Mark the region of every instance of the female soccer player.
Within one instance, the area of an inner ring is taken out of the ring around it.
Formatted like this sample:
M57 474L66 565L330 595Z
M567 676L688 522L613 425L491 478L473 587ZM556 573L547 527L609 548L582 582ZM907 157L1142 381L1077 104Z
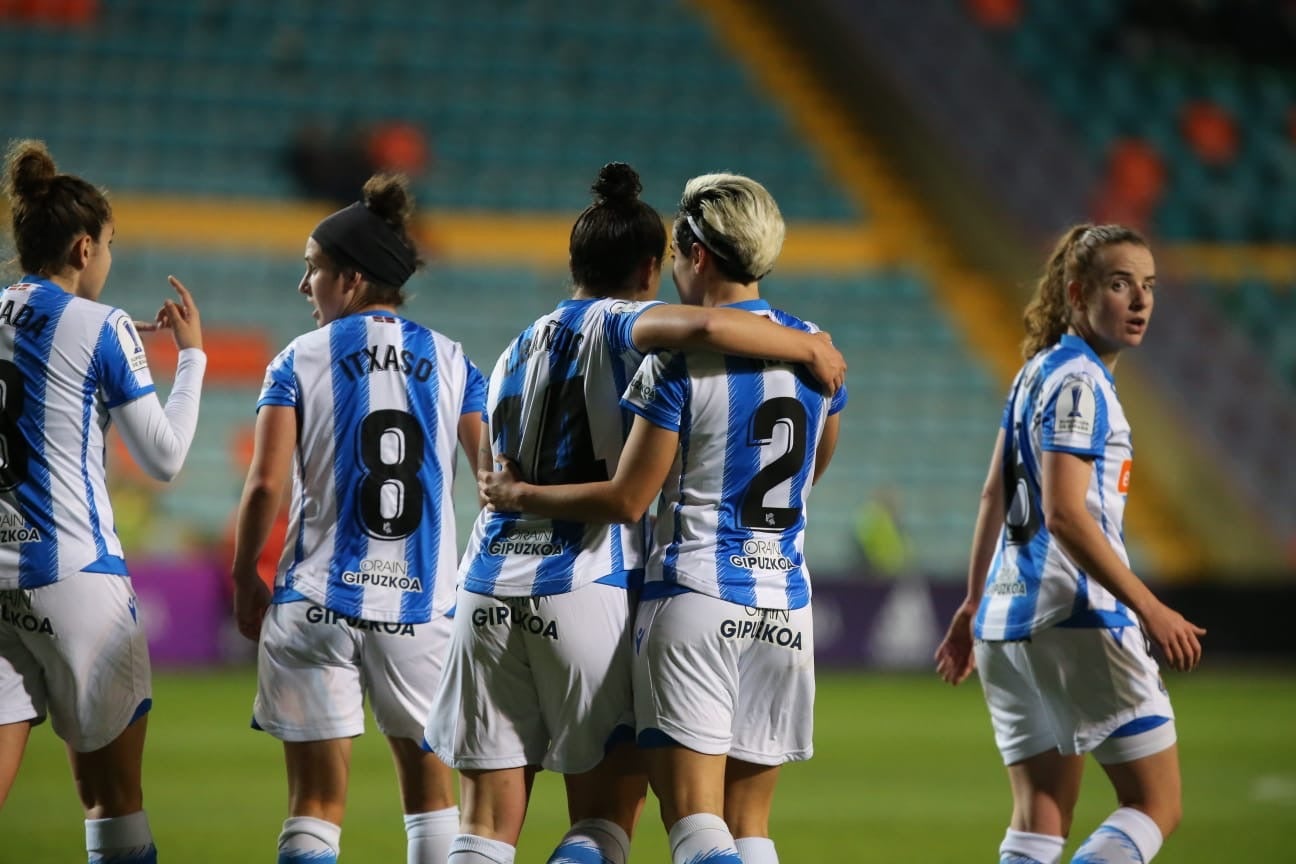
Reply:
M373 176L364 186L363 199L320 221L305 245L305 274L297 289L310 300L319 329L296 338L270 364L259 401L253 457L237 517L234 565L235 609L241 633L260 642L254 725L284 741L291 811L279 839L279 862L333 862L338 853L352 738L364 732L363 697L368 694L379 727L388 739L397 767L411 864L442 864L458 824L451 770L419 747L431 697L441 672L450 626L446 615L454 601L456 538L451 491L458 442L474 462L483 425L484 380L455 341L397 315L404 285L420 263L408 231L413 206L403 176ZM290 472L292 476L291 522L272 597L256 571Z
M1061 238L1025 314L1024 366L1011 387L980 501L969 568L968 593L936 654L938 674L957 685L978 666L998 745L1009 774L1014 812L999 854L1004 864L1053 864L1059 860L1079 792L1085 752L1092 752L1111 780L1121 806L1078 849L1074 862L1149 862L1180 819L1180 777L1172 708L1146 642L1152 640L1175 669L1192 670L1201 658L1200 629L1161 603L1130 569L1121 526L1132 464L1131 430L1116 394L1112 374L1121 351L1141 344L1154 306L1155 269L1151 252L1140 234L1118 225L1078 225Z
M554 486L522 481L509 447L496 447L509 458L506 472L481 474L481 489L500 519L516 518L518 512L586 522L637 522L658 490L663 491L633 639L634 708L639 743L650 750L649 771L676 864L694 861L764 864L778 860L767 827L779 765L811 757L814 682L809 573L802 556L807 491L831 460L846 394L834 379L826 395L804 369L795 365L725 356L695 344L646 358L628 387L622 405L636 415L620 460L607 466L612 480L592 476L563 478L590 482ZM815 328L761 301L758 281L771 270L783 243L784 225L776 203L764 187L747 177L713 173L687 183L673 227L674 276L682 301L737 316L751 330L775 322L809 333Z
M625 862L631 834L646 792L646 777L633 744L630 645L634 593L644 573L646 500L629 525L608 526L602 516L586 521L561 521L530 513L483 512L476 524L464 562L451 657L427 729L428 745L461 772L464 795L464 836L457 839L452 864L512 861L535 772L542 766L565 774L571 828L549 860ZM642 186L632 167L614 162L603 168L593 188L596 200L578 217L569 240L574 296L526 329L501 356L489 383L490 435L496 450L517 459L534 482L551 484L606 478L616 471L630 418L617 403L646 350L671 347L709 349L808 363L834 387L846 368L828 340L731 310L701 309L655 303L667 238L659 215L638 197ZM488 469L492 461L488 445L478 461Z
M77 176L59 173L43 142L15 141L6 155L5 178L19 263L27 275L0 293L0 807L12 785L32 727L50 714L55 732L65 740L86 819L86 843L90 861L153 862L157 857L142 800L141 767L151 692L149 657L106 488L104 430L113 421L134 459L155 479L170 480L181 469L194 433L205 365L198 308L182 283L170 277L180 302L166 300L153 323L135 325L123 311L97 302L109 274L114 227L110 204L100 190ZM164 409L158 400L137 329L170 328L179 352L175 382Z

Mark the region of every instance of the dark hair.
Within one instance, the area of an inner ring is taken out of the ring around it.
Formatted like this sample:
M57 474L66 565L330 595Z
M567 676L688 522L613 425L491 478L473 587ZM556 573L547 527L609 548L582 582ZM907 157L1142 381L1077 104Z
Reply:
M626 163L615 162L604 165L592 187L594 202L583 211L573 225L569 243L570 271L575 284L600 295L616 293L625 287L626 282L647 259L663 257L666 246L666 233L661 217L654 209L639 198L642 188L638 173Z
M342 249L346 245L321 241L325 253L339 270L352 270L362 273L369 287L362 302L399 306L407 300L402 287L407 276L424 265L410 232L414 210L414 202L407 177L402 174L382 173L373 175L364 183L361 202L334 214L319 225L313 234L318 240L327 236L326 226L330 226L335 218L342 220L332 232L356 238L355 231L387 247L387 254L401 261L395 268L405 276L396 282L394 277L387 281L374 276L369 270L383 271L373 264L368 269ZM372 243L357 248L373 253ZM375 216L382 224L372 221ZM393 238L398 247L392 247ZM377 260L387 260L380 255ZM364 254L356 252L362 259Z
M1098 252L1109 246L1127 243L1147 248L1148 244L1143 236L1133 229L1117 224L1098 225L1080 224L1072 227L1059 239L1036 286L1034 294L1023 314L1026 336L1022 343L1022 353L1026 359L1057 343L1071 325L1071 311L1066 288L1071 281L1079 281L1089 294L1097 284L1097 264Z
M21 268L27 273L51 275L62 270L73 242L84 233L98 240L105 225L113 219L110 204L102 191L80 177L58 173L56 164L42 141L27 139L12 141L5 156L4 191L11 204L13 235Z

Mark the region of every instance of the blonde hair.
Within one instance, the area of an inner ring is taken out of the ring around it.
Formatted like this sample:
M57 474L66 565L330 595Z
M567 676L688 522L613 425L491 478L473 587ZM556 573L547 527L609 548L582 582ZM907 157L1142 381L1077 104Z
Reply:
M772 270L781 250L785 235L785 225L777 203L765 187L751 178L729 173L713 173L695 177L686 183L673 229L676 241L680 249L690 248L694 242L700 242L718 258L717 265L726 276L743 283L758 281Z
M1098 274L1096 270L1098 253L1109 246L1126 243L1147 247L1147 242L1136 230L1117 224L1096 225L1080 224L1071 228L1059 239L1037 284L1032 298L1026 307L1023 316L1026 334L1021 346L1023 356L1027 359L1058 342L1070 327L1072 313L1067 294L1067 285L1074 280L1080 282L1087 296L1096 287Z

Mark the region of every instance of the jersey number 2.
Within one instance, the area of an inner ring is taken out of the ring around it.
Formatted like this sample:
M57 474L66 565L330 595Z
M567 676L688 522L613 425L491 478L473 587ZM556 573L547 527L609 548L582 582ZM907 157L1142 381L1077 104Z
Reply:
M16 363L0 360L0 491L6 492L15 488L26 479L28 464L28 448L17 423L23 412L25 400L24 378Z
M424 435L415 418L409 413L393 409L376 410L366 416L360 426L360 458L366 472L360 485L359 514L365 530L373 537L383 540L396 540L411 535L422 521L424 491L418 475L424 460Z
M801 507L774 507L766 504L765 499L770 490L797 474L804 467L807 444L806 435L807 419L805 407L794 397L778 397L766 401L758 407L752 419L749 445L757 447L772 446L774 430L782 424L787 431L787 448L785 452L758 472L748 486L743 496L740 516L743 526L753 530L778 531L792 527L801 516Z

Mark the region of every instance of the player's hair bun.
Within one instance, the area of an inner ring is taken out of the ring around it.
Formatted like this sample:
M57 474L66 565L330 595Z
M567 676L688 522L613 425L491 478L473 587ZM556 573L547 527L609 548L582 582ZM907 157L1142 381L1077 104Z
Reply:
M13 141L7 151L5 162L5 195L13 201L29 201L41 199L47 194L57 174L57 167L44 142L30 139Z
M408 187L408 178L400 174L379 174L371 177L364 184L362 194L364 205L370 210L396 229L402 228L412 215L414 206L413 198Z
M591 188L595 196L595 203L615 205L636 201L643 188L638 173L628 164L621 162L611 162L604 165Z

